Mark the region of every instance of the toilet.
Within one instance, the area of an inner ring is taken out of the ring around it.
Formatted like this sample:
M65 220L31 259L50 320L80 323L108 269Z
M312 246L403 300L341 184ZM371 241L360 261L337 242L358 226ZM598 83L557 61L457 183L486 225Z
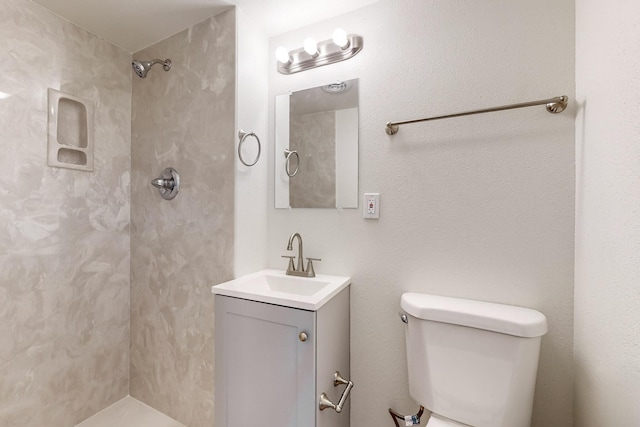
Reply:
M546 317L538 311L526 308L471 300L415 293L404 293L401 299L401 306L406 316L406 344L410 395L419 403L433 413L426 426L433 427L530 427L532 409L541 338L547 331Z

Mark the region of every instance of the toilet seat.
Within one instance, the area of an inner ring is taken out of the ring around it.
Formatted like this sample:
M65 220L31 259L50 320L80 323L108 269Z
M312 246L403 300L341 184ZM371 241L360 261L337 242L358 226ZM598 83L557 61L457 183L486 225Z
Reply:
M463 424L442 416L435 413L432 413L430 418L426 425L428 427L473 427L466 424Z

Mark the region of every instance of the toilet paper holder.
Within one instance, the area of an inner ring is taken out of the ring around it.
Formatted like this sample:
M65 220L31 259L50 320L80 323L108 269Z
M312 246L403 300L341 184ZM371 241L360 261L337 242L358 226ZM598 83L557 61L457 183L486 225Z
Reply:
M334 409L337 413L341 413L344 405L354 385L352 381L344 379L341 375L339 371L334 372L334 387L338 387L337 386L345 383L346 387L341 396L338 403L336 404L333 403L324 392L320 395L319 409L322 410L329 408Z

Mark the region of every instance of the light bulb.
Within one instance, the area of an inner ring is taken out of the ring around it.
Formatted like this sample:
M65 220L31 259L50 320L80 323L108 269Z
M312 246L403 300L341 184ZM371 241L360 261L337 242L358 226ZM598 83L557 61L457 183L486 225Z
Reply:
M338 29L335 29L332 35L333 42L337 45L342 49L344 49L348 48L350 43L347 37L347 34L345 30L341 28L336 28Z
M306 53L313 57L319 56L318 55L318 51L317 44L316 40L310 37L305 39L304 44L304 49Z
M291 59L287 50L284 46L279 46L276 50L275 54L278 61L284 64L287 64L291 62Z

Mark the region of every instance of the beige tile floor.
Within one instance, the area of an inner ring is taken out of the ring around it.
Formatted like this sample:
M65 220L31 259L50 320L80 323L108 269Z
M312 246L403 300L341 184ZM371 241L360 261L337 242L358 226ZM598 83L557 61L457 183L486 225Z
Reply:
M76 427L185 427L184 425L155 410L147 405L129 396L127 396L77 425Z

